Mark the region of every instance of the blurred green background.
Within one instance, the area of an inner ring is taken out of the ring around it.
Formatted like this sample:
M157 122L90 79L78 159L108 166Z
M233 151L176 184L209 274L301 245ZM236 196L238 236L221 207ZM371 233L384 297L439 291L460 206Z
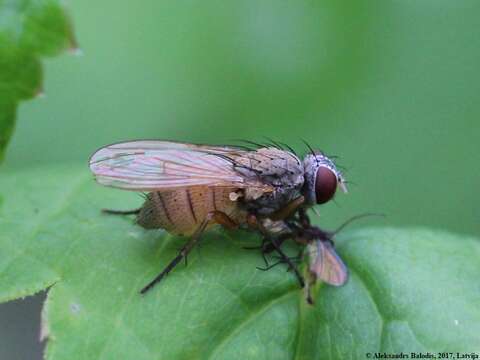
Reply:
M331 228L350 216L364 212L381 212L389 215L385 220L371 219L365 223L405 226L419 225L478 235L480 228L479 192L480 84L480 2L475 0L291 1L153 1L102 0L93 2L72 1L68 4L83 56L61 56L45 62L45 97L20 105L16 133L8 150L5 171L18 167L40 166L45 163L76 162L86 165L89 155L100 146L121 140L141 138L155 138L204 143L231 143L235 139L263 141L265 136L288 143L303 152L302 138L329 154L340 155L339 164L347 167L346 176L352 183L348 196L338 195L336 202L320 208L321 218L316 221ZM33 348L8 342L0 335L0 358L24 358L22 351L32 358ZM32 310L31 320L38 329L38 309L30 303L18 311ZM0 307L0 321L4 322L5 314L12 311L10 305ZM0 333L8 330L3 324Z

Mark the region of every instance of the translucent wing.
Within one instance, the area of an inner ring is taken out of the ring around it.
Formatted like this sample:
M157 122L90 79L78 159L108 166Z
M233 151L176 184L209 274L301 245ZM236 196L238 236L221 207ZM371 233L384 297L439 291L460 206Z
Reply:
M347 268L334 249L331 243L327 241L317 240L309 245L310 263L309 270L315 277L331 285L338 286L344 285L348 278L348 272Z
M268 186L260 182L254 177L249 177L235 170L235 158L241 157L249 151L238 148L188 144L164 141L145 141L141 140L114 144L102 148L93 154L90 160L90 168L96 179L102 185L135 191L149 191L164 190L201 185L206 186L225 186L242 188L247 187L259 187L269 191Z

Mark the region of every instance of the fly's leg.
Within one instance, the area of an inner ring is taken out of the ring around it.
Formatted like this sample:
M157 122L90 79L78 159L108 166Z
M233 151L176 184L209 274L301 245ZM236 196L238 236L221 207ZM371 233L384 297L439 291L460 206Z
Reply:
M275 250L275 247L271 242L270 238L264 238L261 249L262 249L262 254L266 254L270 253ZM293 238L295 238L294 234L286 233L288 234L282 234L276 238L276 241L279 246L281 246L285 240Z
M280 209L269 215L269 217L272 221L283 220L289 217L295 213L304 203L306 199L302 196L298 196L300 197L296 198L290 202L284 207Z
M152 288L163 279L163 277L167 275L184 257L186 257L191 250L195 245L200 238L201 234L205 229L209 222L209 220L205 219L197 230L194 234L189 240L181 249L176 257L149 283L139 292L142 294L144 294Z
M237 229L239 225L232 219L226 214L220 211L212 211L214 212L210 212L207 216L208 218L210 215L211 222L218 224L230 230L234 230Z
M273 221L284 220L288 218L294 214L298 211L300 218L300 223L309 225L310 221L306 213L306 210L301 206L305 203L305 199L302 195L290 202L284 207L278 210L268 217ZM270 243L264 241L262 244L262 249L263 253L269 253L276 249L274 245ZM293 234L284 234L276 238L279 246L286 240L290 238L294 238Z
M234 230L237 229L239 225L226 214L222 212L218 211L213 211L209 213L208 213L206 218L207 222L207 225L206 224L202 231L203 232L206 226L210 223L213 223L221 225L226 228L230 230ZM187 265L187 256L186 254L184 258L185 264L186 267ZM192 238L195 236L199 229L197 229L197 230L192 237Z
M243 247L243 249L248 250L257 250L264 249L268 240L265 238L263 238L261 244L257 246L247 246Z
M301 248L297 254L298 255L288 257L291 262L296 263L300 263L303 259L303 247L302 250ZM279 262L283 262L282 258L279 256L275 256L275 259L281 261ZM290 268L286 270L288 271L292 270Z
M279 264L285 263L285 262L281 256L274 256L274 257L277 261L271 265L266 262L266 266L262 268L261 267L257 267L257 269L263 271L267 271L271 269ZM289 260L294 263L297 263L301 261L303 257L303 249L301 249L297 255L292 257L288 257ZM286 271L291 271L292 267L290 267L286 269L288 270ZM265 256L264 253L261 254L265 257Z
M268 239L264 237L262 240L261 244L259 246L255 246L243 247L243 249L250 250L261 250L261 255L263 260L265 264L265 268L261 268L257 267L257 269L262 270L266 269L267 270L271 268L272 267L269 263L267 259L266 254L270 253L273 249L269 251L265 251L269 244L268 243L269 239Z
M306 199L302 196L300 196L290 202L283 208L275 212L268 217L273 221L283 220L289 217L297 211L302 206ZM278 263L278 262L271 266L269 265L265 255L277 249L273 246L272 246L271 242L270 237L265 229L260 229L260 226L256 219L249 225L255 228L260 230L265 237L264 238L260 246L252 247L245 247L245 249L261 249L262 253L262 256L266 266L264 269L270 269ZM277 242L279 246L287 239L292 237L290 234L284 234L288 236L281 236L277 237Z
M262 241L260 245L256 246L243 247L243 249L250 250L261 250L262 258L265 264L264 268L257 267L257 269L264 271L269 270L283 261L278 261L272 265L270 265L267 259L266 255L270 253L276 249L271 243L270 237L263 237ZM277 244L281 245L284 241L290 238L294 238L292 234L282 234L277 237Z
M265 264L265 267L267 270L271 268L271 266L270 266L266 256L267 253L264 250L264 249L267 244L268 239L264 238L263 237L261 247L260 245L261 253L262 257Z
M271 241L268 237L264 237L262 241L261 250L262 257L265 263L265 267L261 268L257 267L257 269L264 271L266 271L281 263L284 263L281 257L275 256L276 260L278 260L278 261L271 265L267 262L266 254L269 254L276 249L275 248L271 243ZM293 235L291 234L282 234L276 238L276 241L279 246L286 240L293 237Z
M125 210L119 210L105 209L101 209L102 213L116 215L135 215L140 213L141 209L142 208L137 208L139 209Z
M250 226L256 228L261 232L263 236L270 240L270 242L273 246L276 251L280 256L282 260L281 261L287 264L294 272L301 287L304 288L305 284L303 277L300 273L297 267L281 249L275 237L271 236L262 224L258 220L255 215L251 214L248 218L247 221Z
M205 219L197 229L189 240L181 249L178 254L164 269L161 273L160 273L149 283L139 292L142 294L144 294L152 288L158 283L184 258L186 258L189 253L198 242L200 239L202 234L208 225L212 223L216 223L232 229L238 226L229 216L219 211L215 211L207 214Z
M303 277L300 273L297 267L286 254L282 251L280 247L277 243L275 238L271 238L271 243L274 245L275 249L282 259L281 261L289 265L289 269L293 270L302 289L305 285Z
M277 266L278 265L283 263L283 261L282 260L278 260L278 261L272 264L268 264L268 262L265 267L259 267L257 266L256 268L261 271L267 271Z
M305 208L300 208L298 213L299 215L299 221L301 226L305 228L306 228L310 227L311 223L310 219L307 214Z
M270 266L266 257L266 255L270 253L276 249L272 247L270 243L270 239L266 238L262 238L262 242L259 246L243 247L243 249L250 250L261 250L261 255L266 267Z

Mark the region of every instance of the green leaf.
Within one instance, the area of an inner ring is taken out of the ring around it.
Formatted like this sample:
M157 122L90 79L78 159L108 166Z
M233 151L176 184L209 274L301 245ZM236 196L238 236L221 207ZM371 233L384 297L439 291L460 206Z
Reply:
M0 182L4 200L0 208L0 300L4 301L28 295L50 287L43 315L43 336L48 337L47 359L313 359L363 359L367 352L457 351L461 352L480 351L480 281L480 243L476 239L433 230L380 228L344 233L337 241L337 250L350 269L350 279L346 286L339 288L322 285L317 287L315 306L307 305L294 277L279 266L267 272L257 270L263 263L259 252L243 250L241 246L258 244L259 236L241 231L231 232L216 229L208 233L189 258L189 267L179 266L159 285L143 297L138 292L176 253L185 239L168 235L161 231L146 231L135 225L131 218L101 215L98 209L105 207L128 209L139 205L142 199L134 194L97 186L86 168L54 166L28 170L21 170L1 175Z
M76 46L70 21L63 8L58 0L0 0L0 161L4 154L4 151L13 131L17 105L19 101L31 98L42 92L42 71L40 61L41 56L52 56L67 48L75 49Z

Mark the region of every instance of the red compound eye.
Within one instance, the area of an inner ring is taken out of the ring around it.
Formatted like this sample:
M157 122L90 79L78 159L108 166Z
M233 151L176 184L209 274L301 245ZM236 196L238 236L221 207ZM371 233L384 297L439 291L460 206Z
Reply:
M324 166L320 166L317 171L316 178L315 186L316 200L317 204L322 204L327 202L332 199L335 193L337 186L337 176L333 171L328 168Z

